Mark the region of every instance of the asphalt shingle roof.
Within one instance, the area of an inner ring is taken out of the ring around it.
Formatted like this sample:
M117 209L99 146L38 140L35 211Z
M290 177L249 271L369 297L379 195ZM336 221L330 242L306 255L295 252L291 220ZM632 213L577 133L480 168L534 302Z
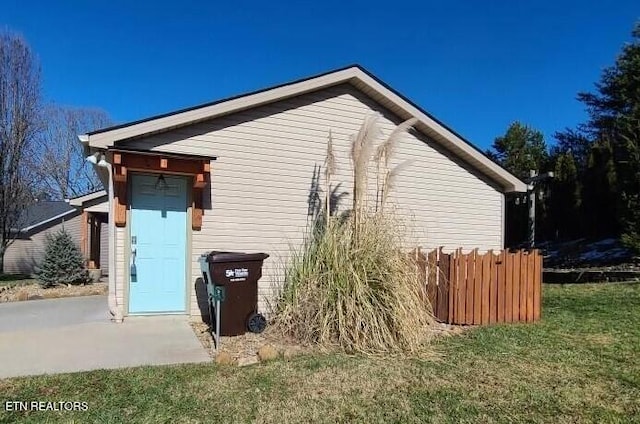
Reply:
M24 229L38 224L42 222L60 215L66 212L74 211L74 208L64 201L38 201L26 209L22 215L19 222L22 229Z

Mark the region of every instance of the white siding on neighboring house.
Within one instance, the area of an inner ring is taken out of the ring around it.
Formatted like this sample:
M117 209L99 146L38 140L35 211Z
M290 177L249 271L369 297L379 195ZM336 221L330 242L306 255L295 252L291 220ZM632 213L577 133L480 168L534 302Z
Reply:
M103 275L107 275L109 270L108 267L109 241L109 231L108 222L101 223L100 236L100 267Z
M206 199L202 230L192 232L192 280L189 287L200 275L197 259L201 253L211 250L266 252L272 256L265 263L263 278L260 283L261 309L266 310L266 299L273 299L274 289L283 277L277 270L284 264L291 245L296 245L302 240L308 221L308 201L315 167L322 167L325 158L328 134L332 132L340 172L332 181L342 183L342 190L350 192L351 170L349 159L349 136L357 132L365 117L377 110L385 114L381 122L385 133L389 133L398 122L380 106L349 85L342 85L279 102L126 143L128 148L218 157L212 163L210 199ZM399 144L396 162L413 161L399 176L393 197L401 208L401 215L416 224L409 244L433 247L442 245L449 250L458 247L488 249L502 248L503 230L503 194L484 178L477 175L424 137L410 134ZM116 231L117 257L116 261L118 301L124 302L124 237L127 229L121 228ZM191 314L199 315L195 294L191 293ZM321 176L319 185L325 185Z
M35 267L43 260L46 243L46 235L55 233L64 227L69 233L79 246L80 241L81 227L81 215L70 214L65 221L58 220L56 224L49 226L49 224L41 229L35 228L36 231L30 234L28 238L18 239L13 242L6 251L4 259L4 273L10 273L32 274L35 270Z

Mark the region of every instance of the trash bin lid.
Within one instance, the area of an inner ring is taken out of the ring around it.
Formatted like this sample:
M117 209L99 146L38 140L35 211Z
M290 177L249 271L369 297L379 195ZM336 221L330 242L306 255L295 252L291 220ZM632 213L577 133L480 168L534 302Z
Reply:
M239 252L217 251L212 251L207 254L206 262L211 263L234 262L262 261L266 259L270 256L265 253L249 253Z

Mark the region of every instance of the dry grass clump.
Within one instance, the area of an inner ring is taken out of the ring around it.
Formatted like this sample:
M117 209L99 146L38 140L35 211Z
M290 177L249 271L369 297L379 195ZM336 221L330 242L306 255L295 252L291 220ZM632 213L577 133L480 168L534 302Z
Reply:
M404 123L375 149L380 132L378 125L378 116L367 118L358 134L351 139L351 160L353 172L353 202L351 211L332 217L330 208L319 208L319 213L310 229L305 244L291 255L284 286L277 308L276 323L281 330L303 342L329 347L339 347L349 352L372 353L418 351L424 343L432 320L431 309L426 298L424 285L419 279L415 265L403 249L404 223L395 215L393 207L384 208L391 185L398 168L389 169L391 152L400 137L411 125L411 121ZM332 151L332 139L330 135L325 170L325 205L330 204L331 174L335 171L336 161ZM367 205L367 174L371 160L375 160L377 171L375 205Z

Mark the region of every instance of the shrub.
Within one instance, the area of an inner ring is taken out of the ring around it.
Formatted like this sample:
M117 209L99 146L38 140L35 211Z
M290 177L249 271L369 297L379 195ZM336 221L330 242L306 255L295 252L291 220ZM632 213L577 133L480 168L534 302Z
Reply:
M411 125L410 121L403 124L374 152L374 143L379 134L376 126L377 116L366 120L358 135L353 138L351 158L354 182L352 209L343 215L331 215L331 207L317 208L320 212L309 230L302 248L292 250L282 291L276 310L276 325L285 333L305 343L314 343L323 346L337 346L349 352L376 353L419 350L426 338L428 327L433 321L423 284L419 279L415 265L404 250L405 225L390 206L384 207L398 168L389 169L389 157L399 136ZM378 169L376 201L371 207L367 205L367 171L373 155ZM329 137L325 175L326 191L325 206L331 203L330 175L336 166Z
M47 239L44 259L36 272L36 276L38 280L43 287L50 287L61 284L71 285L72 284L85 284L89 282L88 272L83 265L84 260L78 247L68 232L64 228L53 235L47 235Z

